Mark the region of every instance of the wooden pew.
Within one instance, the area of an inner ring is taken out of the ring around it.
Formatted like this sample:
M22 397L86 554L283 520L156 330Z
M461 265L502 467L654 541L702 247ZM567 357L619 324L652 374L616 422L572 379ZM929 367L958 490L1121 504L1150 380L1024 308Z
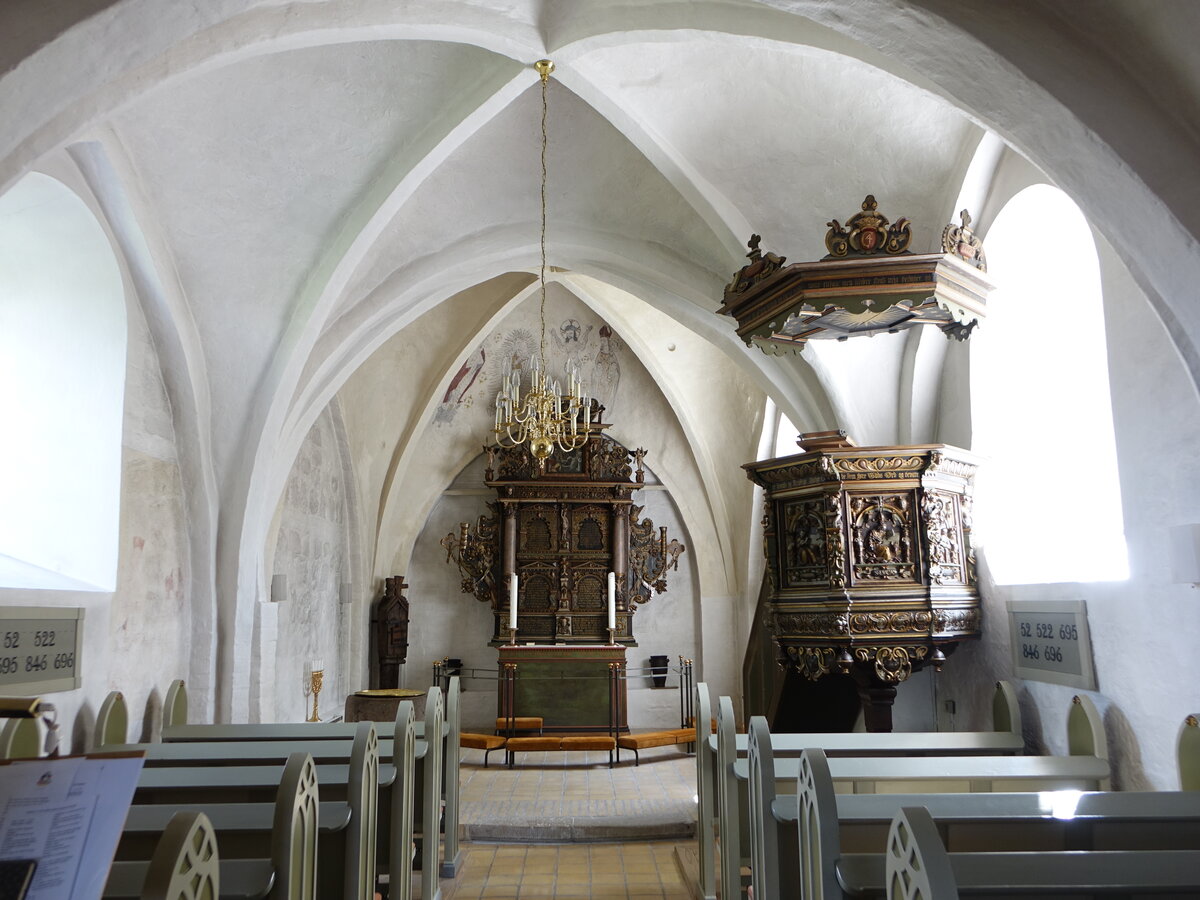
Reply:
M334 792L341 786L352 814L342 847L321 847L318 874L321 897L333 897L340 893L347 900L372 900L374 894L379 787L379 742L372 723L359 723L357 737L345 748L340 741L317 742L235 743L178 745L151 744L125 748L143 750L154 762L143 770L134 802L192 802L198 792L213 802L227 802L235 799L262 800L262 792L280 781L280 762L295 752L304 752L327 761L328 766L317 765L317 777ZM191 747L190 754L175 751Z
M194 740L147 746L152 765L142 776L142 786L162 791L162 783L153 775L167 758L181 764L219 759L229 767L230 777L193 770L191 777L217 791L226 780L236 784L226 787L225 797L246 797L248 792L262 790L262 779L255 771L261 761L273 761L284 747L297 747L313 753L319 762L318 771L323 787L345 790L347 778L345 735L370 723L322 725L250 725L188 726L190 738L213 735L234 737L230 740L204 742ZM387 872L393 899L408 900L411 887L413 838L416 826L414 809L420 810L421 820L427 821L430 814L437 823L440 790L429 794L417 789L416 765L429 755L431 744L417 739L412 702L404 701L400 704L392 737L380 740L379 825L377 837L379 869ZM441 729L440 692L433 691L426 709L426 727L432 734ZM437 893L437 871L422 874L422 891ZM432 798L428 811L417 806L420 795ZM304 737L293 740L282 739L290 732ZM440 751L441 742L433 742L433 752Z
M318 830L325 830L327 838L350 827L351 811L345 803L319 803L316 767L309 755L297 753L288 758L273 804L216 804L199 801L183 809L173 806L132 806L127 816L114 867L103 895L110 900L139 896L133 889L140 881L137 862L127 864L125 860L142 858L142 854L164 833L164 825L182 813L204 813L224 851L226 867L236 858L249 860L240 874L231 870L224 879L224 895L254 896L265 887L260 857L268 857L270 878L265 885L274 900L317 900Z
M860 867L848 866L841 870L845 897L885 897L889 900L955 900L962 897L1083 896L1109 895L1134 896L1168 893L1178 896L1194 896L1200 892L1200 851L1189 850L963 853L949 853L944 846L934 820L925 807L904 807L898 812L890 828L882 878L873 877Z
M0 731L0 759L23 759L36 758L41 755L41 737L36 718L11 718L6 721Z
M195 900L199 898L237 898L241 900L255 900L266 897L272 886L274 874L270 862L265 860L243 861L231 865L220 861L214 829L204 813L196 811L175 813L163 832L149 863L114 863L103 897L136 900ZM251 893L229 888L231 882L242 885L255 885Z
M818 749L811 749L801 754L799 796L776 796L770 808L779 830L773 835L765 822L754 830L767 836L761 853L754 851L755 897L777 897L782 883L799 883L806 897L842 897L840 886L849 878L857 884L882 883L883 857L887 827L900 807L919 804L928 807L938 820L952 850L1119 849L1200 848L1200 794L1185 792L1100 793L1056 792L903 795L835 794L831 761ZM758 763L763 794L770 794L771 769ZM756 726L751 734L756 745L769 742L769 736ZM756 815L761 815L762 800L755 802ZM757 746L755 760L770 756L761 752ZM772 853L779 864L771 865Z
M1193 714L1187 716L1181 726L1177 742L1177 763L1179 772L1181 790L1200 791L1200 719Z
M776 757L793 759L808 746L819 746L831 755L895 757L1013 753L1023 750L1020 713L1015 692L1008 682L998 682L993 698L993 721L998 730L993 732L873 733L857 732L777 735ZM710 764L714 770L715 790L711 793L698 789L700 821L716 816L720 829L721 890L724 896L733 896L740 888L740 866L748 861L749 843L748 794L737 778L745 781L747 770L744 760L737 764L748 748L748 737L737 734L732 702L728 697L721 697L717 709L718 734L698 744L698 783L707 783L703 772ZM704 898L710 898L705 881L708 875L702 848L700 880ZM697 708L707 707L707 690L697 686ZM715 795L716 813L708 804Z
M123 694L119 691L112 691L106 696L97 715L93 747L107 749L114 745L124 745L128 739L128 713Z
M715 839L715 812L717 805L716 759L709 739L712 715L710 696L706 683L700 682L696 688L696 711L697 733L696 753L697 775L699 884L701 900L716 900Z
M440 793L445 806L445 857L440 866L441 877L456 877L462 854L459 849L460 785L461 686L459 676L452 676L445 694L445 710L441 730L444 739L441 743L443 783ZM164 725L162 738L165 743L229 741L277 741L345 739L353 735L354 723L268 723L262 724L204 725ZM386 737L381 739L381 760L390 760L390 748ZM417 737L423 738L426 733L423 723L418 723ZM429 693L440 692L436 685ZM186 710L186 695L182 701Z
M185 725L188 718L188 701L185 682L180 679L171 682L164 696L162 725L164 730L171 727Z

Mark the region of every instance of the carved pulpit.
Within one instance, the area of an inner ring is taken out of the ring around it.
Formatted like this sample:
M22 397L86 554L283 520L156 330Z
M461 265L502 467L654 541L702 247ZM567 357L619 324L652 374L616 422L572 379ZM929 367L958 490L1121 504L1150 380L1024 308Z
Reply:
M980 635L980 608L970 536L972 487L977 461L969 452L941 444L858 448L840 431L800 436L801 454L744 465L749 477L766 491L765 548L769 581L771 626L780 650L780 661L814 681L837 671L852 675L857 683L868 731L889 731L896 686L927 664L939 669L959 642Z
M385 577L384 593L373 605L371 616L371 631L375 660L376 688L393 689L399 687L399 667L405 663L408 645L409 601L402 593L408 586L403 580L403 576Z

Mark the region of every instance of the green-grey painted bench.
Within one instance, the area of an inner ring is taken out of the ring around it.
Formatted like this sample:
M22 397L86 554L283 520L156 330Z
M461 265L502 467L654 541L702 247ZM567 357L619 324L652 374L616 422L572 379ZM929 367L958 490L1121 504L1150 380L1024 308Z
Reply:
M161 835L166 835L180 814L203 814L221 846L226 870L221 891L213 896L266 896L276 900L317 900L318 832L324 832L327 840L340 838L351 822L351 811L347 803L319 803L316 767L309 755L297 753L287 759L273 804L217 804L199 801L186 808L171 806L132 806L126 818L114 863L103 896L109 900L139 897L153 863L139 862L153 853ZM242 864L236 869L231 866L235 859Z
M393 898L406 900L411 887L413 839L419 827L424 838L423 822L432 822L437 829L441 808L441 748L445 742L417 740L411 701L400 703L393 735L378 741L380 762L379 821L375 834L380 850L376 858L380 869L387 871ZM249 725L241 726L186 726L190 729L212 730L217 735L232 728L238 739L207 741L192 740L136 746L145 751L147 771L141 784L147 784L147 773L165 765L197 765L250 766L277 761L281 753L294 749L311 753L321 769L347 761L353 744L343 736L349 728L352 733L371 723L292 726ZM425 733L443 734L444 720L441 691L431 690L427 698ZM432 900L438 896L438 853L431 855L432 866L422 869L422 898ZM264 735L274 737L303 726L304 739L263 739ZM322 771L322 784L334 788L346 780L329 782ZM394 750L398 739L404 748L397 759ZM244 740L247 732L257 732L257 738ZM431 848L438 845L435 829ZM417 766L422 770L418 782Z
M228 900L264 900L273 886L275 872L270 860L243 860L223 863L219 857L214 829L204 813L196 811L181 811L174 814L162 833L149 863L113 863L103 897L136 900L215 900L219 897Z
M902 807L891 824L882 868L875 865L875 854L848 855L839 867L838 896L895 900L958 900L965 897L1009 898L1062 896L1076 897L1168 895L1194 897L1200 894L1200 850L1075 851L950 853L944 847L934 819L925 807ZM804 897L830 895L805 893Z
M1110 771L1102 722L1094 705L1087 696L1074 697L1068 719L1069 746L1075 755L1063 757L1012 756L900 757L840 757L826 763L831 779L854 793L938 793L1016 790L1107 789ZM761 716L751 719L748 758L734 761L733 777L747 782L750 864L756 897L779 900L779 883L789 881L795 873L791 854L779 854L780 828L771 808L781 787L786 785L785 793L797 793L797 783L803 784L800 758L777 758L772 747L775 739ZM739 823L721 818L731 829ZM720 701L732 713L728 697Z
M1200 794L1184 792L1090 793L1067 791L1009 793L885 794L836 794L830 760L817 748L801 754L799 794L776 796L771 804L772 823L753 823L751 863L755 897L778 898L786 885L801 883L812 897L841 897L832 887L839 882L839 860L854 858L847 864L866 868L882 879L882 857L889 825L898 810L905 805L926 805L938 818L948 845L955 850L1129 849L1158 848L1200 849ZM762 775L761 793L770 793L770 769L764 764L770 750L756 746L755 767ZM757 728L750 735L757 745L763 738ZM876 855L870 862L860 858L863 853Z
M372 723L359 723L357 737L351 742L301 742L173 745L153 744L104 748L108 750L142 750L147 758L135 796L135 802L195 803L197 791L209 802L263 801L261 794L250 796L251 783L238 784L242 767L263 769L259 782L281 777L281 762L296 752L307 753L317 761L347 769L340 781L352 815L343 845L336 847L319 846L319 897L333 897L341 894L344 900L374 900L380 760L378 738ZM322 777L325 766L317 764L317 776L333 793L339 786L335 772L327 783ZM191 754L175 751L191 747Z
M187 724L176 721L170 725L163 725L162 740L167 743L191 742L328 740L345 739L353 736L354 723L267 723L245 724ZM443 781L441 793L445 808L445 833L444 856L440 873L442 877L455 877L462 860L458 844L459 819L461 723L460 718L460 679L453 676L445 695L445 711L442 725ZM173 696L168 690L168 704L179 705L181 696L186 719L186 699L182 682L177 682L178 688ZM387 736L381 738L381 757L385 762L391 758ZM418 722L416 734L419 739L426 735L424 723ZM418 759L423 761L424 750ZM423 771L422 762L417 767Z
M700 887L704 900L715 900L717 889L715 871L714 830L721 817L721 809L737 804L738 832L721 831L720 854L723 870L722 888L728 897L739 888L739 864L748 861L749 842L748 821L748 796L734 775L734 763L747 752L747 736L737 734L731 700L723 713L720 703L717 712L718 734L700 737L697 752ZM776 756L794 757L807 747L820 746L830 755L904 756L955 755L996 755L1023 751L1022 724L1016 694L1010 683L997 682L993 698L993 732L865 733L861 732L776 735ZM712 721L711 699L706 684L697 684L697 722Z

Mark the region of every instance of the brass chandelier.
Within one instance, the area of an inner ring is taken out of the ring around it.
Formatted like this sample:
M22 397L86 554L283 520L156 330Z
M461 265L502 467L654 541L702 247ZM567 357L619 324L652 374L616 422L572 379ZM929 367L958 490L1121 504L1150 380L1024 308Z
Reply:
M514 367L511 355L504 360L501 387L496 397L494 430L496 442L500 447L515 447L526 443L540 470L544 472L547 459L556 447L566 453L578 449L589 439L591 427L591 403L574 363L568 368L566 393L557 379L551 380L547 372L546 335L546 274L547 86L555 65L549 60L541 60L533 65L541 79L542 114L541 118L540 269L539 278L540 300L540 350L527 361L530 377L528 390L522 395L522 366Z

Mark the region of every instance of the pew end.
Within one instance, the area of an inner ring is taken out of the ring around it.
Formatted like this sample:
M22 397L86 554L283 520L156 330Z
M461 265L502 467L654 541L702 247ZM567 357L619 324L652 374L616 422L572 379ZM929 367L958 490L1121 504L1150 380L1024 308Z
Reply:
M1179 770L1181 790L1190 791L1200 790L1200 721L1196 714L1187 716L1181 726L1177 744L1177 761Z
M1074 695L1067 719L1068 743L1068 756L1092 756L1109 762L1109 747L1103 721L1093 701L1086 695ZM1098 790L1110 790L1111 779L1105 777L1098 786Z
M885 878L887 897L899 900L958 900L958 891L950 862L933 818L925 807L904 807L899 810L890 827L886 845Z
M114 745L126 745L128 732L128 713L125 699L121 691L111 691L106 697L102 704L96 720L94 745L98 748Z
M1009 732L1019 735L1023 735L1023 724L1017 695L1015 690L1010 682L1001 680L996 682L992 708L993 730L1000 732Z
M163 707L163 728L165 728L187 724L188 714L188 701L185 682L180 678L171 682L166 692Z
M6 721L0 732L0 759L8 760L38 758L41 754L41 733L35 718L11 718Z
M195 900L220 897L219 859L216 836L208 817L203 812L183 811L176 814L167 826L150 862L141 896L142 900Z

